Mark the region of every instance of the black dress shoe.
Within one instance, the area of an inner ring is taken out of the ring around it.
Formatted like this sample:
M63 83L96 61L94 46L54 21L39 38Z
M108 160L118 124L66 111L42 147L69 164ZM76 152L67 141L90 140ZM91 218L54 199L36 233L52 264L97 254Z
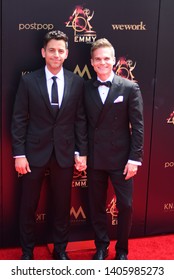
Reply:
M33 255L25 254L24 253L21 257L21 260L33 260Z
M65 251L59 252L53 251L53 258L56 260L70 260L70 259Z
M93 257L93 260L104 260L108 255L108 249L98 249Z
M118 260L128 260L127 254L125 253L117 253L115 259Z

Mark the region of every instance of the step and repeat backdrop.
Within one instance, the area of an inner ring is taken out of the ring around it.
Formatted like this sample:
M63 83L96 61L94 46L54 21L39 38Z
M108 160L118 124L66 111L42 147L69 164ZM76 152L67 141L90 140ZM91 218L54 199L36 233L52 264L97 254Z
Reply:
M149 182L148 187L147 208L146 231L147 234L155 234L174 231L174 71L173 62L174 36L171 36L174 23L173 13L174 9L174 3L170 0L165 1L161 1L160 13L157 56L156 80L154 100L152 130L151 153L149 164Z
M144 155L144 162L135 179L134 185L134 210L131 237L136 237L174 232L174 148L173 144L174 134L174 78L173 59L174 39L171 35L173 31L174 19L172 15L174 10L174 3L170 0L121 0L98 1L60 0L40 1L2 0L2 21L1 36L2 52L1 71L2 75L1 92L1 136L0 203L0 246L15 246L19 244L18 220L21 190L20 189L20 178L14 169L14 161L12 157L10 128L13 105L20 77L44 65L44 61L41 56L42 40L46 32L56 29L62 30L69 36L69 56L64 66L68 69L87 79L93 78L94 73L90 63L90 44L99 38L106 37L114 46L117 60L114 70L117 74L139 83L142 92L144 103L145 136ZM77 172L75 169L72 183L71 222L71 231L70 240L84 240L93 239L93 234L91 229L87 199L88 187L86 172ZM53 214L50 209L51 201L49 190L48 178L49 174L46 172L39 204L36 214L37 243L51 242L50 222ZM106 209L111 240L117 228L117 200L113 193L111 185L108 181L108 195Z

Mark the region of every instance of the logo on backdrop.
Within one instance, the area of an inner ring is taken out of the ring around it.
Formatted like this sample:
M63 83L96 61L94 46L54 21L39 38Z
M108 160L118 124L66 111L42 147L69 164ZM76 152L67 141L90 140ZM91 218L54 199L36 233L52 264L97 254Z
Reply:
M72 206L70 210L71 221L72 223L85 222L86 220L86 216L84 211L81 205L78 209Z
M83 188L87 187L87 175L86 171L81 171L81 172L77 170L75 169L77 168L74 168L74 172L73 176L72 187L79 187Z
M96 33L93 29L93 27L91 21L94 15L94 11L91 12L90 9L86 8L83 8L83 7L79 5L80 6L76 6L72 14L67 22L65 22L67 28L69 27L73 29L74 31L74 42L79 43L83 42L84 43L91 43L95 41L96 37Z
M46 219L46 213L36 213L35 219L36 223L45 223Z
M166 167L164 168L173 168L174 166L174 162L170 161L172 162L165 162L164 166Z
M174 210L174 203L172 202L168 202L170 203L164 203L164 204L163 208L165 212L173 212Z
M112 24L112 29L118 31L145 31L147 30L146 26L147 25L142 22L144 21L142 21L138 24Z
M81 77L84 77L86 75L88 79L91 79L91 75L87 65L86 64L81 72L81 70L79 66L80 65L77 65L74 70L73 72L76 74L77 74Z
M118 210L116 206L116 196L114 196L111 200L106 209L106 213L111 215L112 219L112 225L117 225L118 223L118 218L117 220L118 214Z
M54 27L55 26L51 23L20 23L18 27L19 29L19 31L30 30L34 30L38 31L43 30L47 30L49 31L53 29Z
M169 124L173 124L174 126L174 110L167 119L167 123Z
M133 72L136 66L136 62L134 62L130 59L126 59L125 57L120 57L118 60L118 61L116 65L113 69L116 74L123 77L136 82L135 78L133 74Z

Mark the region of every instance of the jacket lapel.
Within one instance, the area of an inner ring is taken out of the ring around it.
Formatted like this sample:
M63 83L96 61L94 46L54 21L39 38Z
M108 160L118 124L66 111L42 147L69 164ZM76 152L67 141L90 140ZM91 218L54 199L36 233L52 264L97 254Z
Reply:
M97 125L102 122L103 119L105 115L110 109L110 108L114 101L119 95L120 82L120 78L118 76L114 75L114 79L113 80L112 85L108 93L108 95L104 104L103 103L103 107L98 119L97 124Z
M73 80L72 75L68 74L70 73L65 70L67 69L64 69L64 90L62 103L60 109L59 113L60 115L66 106L67 101L69 98L69 97L71 90L70 91L72 84Z
M40 73L41 74L36 77L36 78L41 95L46 105L46 106L51 114L52 114L53 117L55 117L55 114L50 103L49 97L48 95L47 86L45 74L45 70L44 67Z
M37 81L40 91L46 105L46 106L54 118L55 118L55 113L50 103L50 102L47 89L46 79L44 67L43 70L43 71L41 71L37 78L36 77ZM72 83L72 77L64 68L64 76L65 82L64 87L64 91L62 103L56 118L61 115L65 106L66 106L67 99L69 98L70 90Z
M103 104L100 97L98 90L98 88L94 87L92 87L92 90L88 93L90 94L92 99L95 103L97 107L101 110L102 110L103 106Z

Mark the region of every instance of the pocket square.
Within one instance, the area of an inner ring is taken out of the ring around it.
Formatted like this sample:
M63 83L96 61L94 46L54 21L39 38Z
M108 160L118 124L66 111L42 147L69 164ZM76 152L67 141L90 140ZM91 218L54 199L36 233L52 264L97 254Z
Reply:
M118 96L114 101L114 103L124 102L123 101L123 96Z

